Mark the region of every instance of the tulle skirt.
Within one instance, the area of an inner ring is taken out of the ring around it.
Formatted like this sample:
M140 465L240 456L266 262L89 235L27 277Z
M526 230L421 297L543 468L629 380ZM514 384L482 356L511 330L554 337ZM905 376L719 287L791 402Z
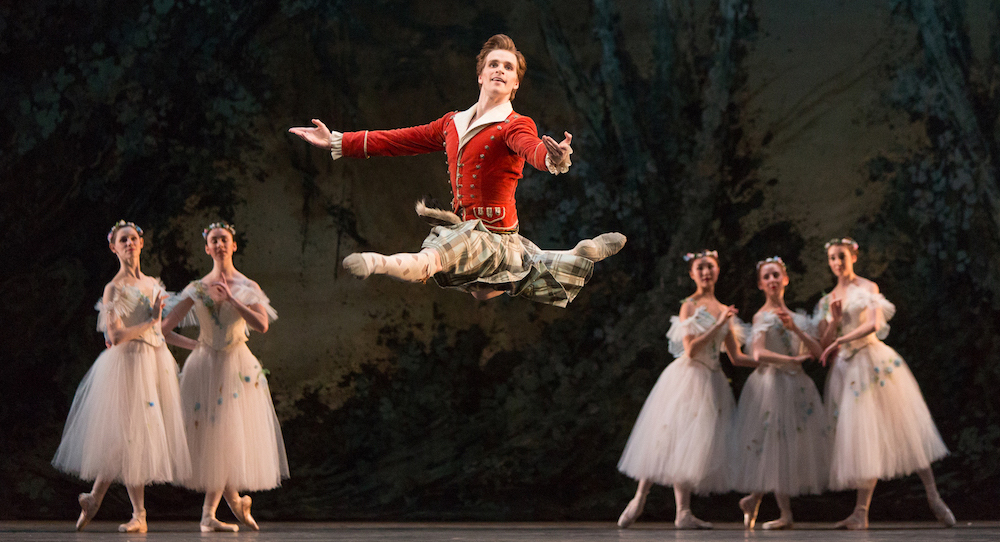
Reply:
M742 391L734 420L730 464L733 489L742 492L757 492L786 494L790 496L821 493L825 488L829 480L830 427L819 392L810 377L800 370L794 373L783 371L771 365L756 369L749 377Z
M618 464L619 471L637 480L646 479L662 485L688 485L695 493L724 492L729 490L726 464L728 435L735 406L728 380L720 370L713 370L683 355L671 363L661 374L642 407Z
M180 378L183 414L192 460L192 475L183 481L184 486L200 491L221 490L228 485L239 491L265 490L279 486L282 478L288 478L288 468L282 436L262 366L244 343L240 343L220 352L200 344L187 358Z
M191 466L181 412L176 362L165 345L155 347L140 341L129 341L110 348L101 353L78 387L64 429L61 442L52 461L54 467L89 481L98 478L130 485L174 482L190 476Z
M915 379L906 364L894 349L875 339L852 354L841 351L827 381L828 414L835 431L831 458L830 489L856 488L862 480L888 479L905 475L929 467L931 462L946 455L948 451L935 425Z

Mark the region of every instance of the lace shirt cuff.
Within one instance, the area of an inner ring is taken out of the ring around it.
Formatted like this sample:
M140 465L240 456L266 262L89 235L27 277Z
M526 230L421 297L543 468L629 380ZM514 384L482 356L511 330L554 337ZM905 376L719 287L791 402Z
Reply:
M563 164L554 164L551 158L550 154L547 153L545 157L545 163L546 167L550 174L557 175L563 173L568 173L569 168L572 164L568 155L565 161Z
M334 131L331 131L330 140L330 150L332 158L336 160L343 156L343 148L342 143L343 137L343 133Z

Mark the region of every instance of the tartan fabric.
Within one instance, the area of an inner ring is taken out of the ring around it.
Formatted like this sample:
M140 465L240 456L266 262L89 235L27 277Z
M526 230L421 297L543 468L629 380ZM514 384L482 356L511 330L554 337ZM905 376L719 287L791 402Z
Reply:
M489 231L480 220L469 220L452 226L435 226L422 244L422 248L433 248L438 251L444 271L433 276L439 286L469 292L487 289L502 289L512 296L524 297L533 301L565 308L577 295L591 277L594 265L592 261L565 251L543 251L529 240L517 234L499 234Z

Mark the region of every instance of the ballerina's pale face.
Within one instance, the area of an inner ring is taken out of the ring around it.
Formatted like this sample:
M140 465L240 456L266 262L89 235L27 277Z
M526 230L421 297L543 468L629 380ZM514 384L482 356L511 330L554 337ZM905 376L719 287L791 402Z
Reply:
M778 296L785 288L789 283L789 279L781 265L777 263L767 263L762 265L758 272L758 288L768 296Z
M709 256L692 260L689 274L692 280L701 288L706 288L714 286L718 279L720 269L717 261Z
M232 257L237 248L236 243L231 234L228 230L221 228L211 229L206 238L205 252L214 259L225 260Z
M144 243L143 239L134 228L126 226L121 228L116 231L112 242L109 246L112 252L116 254L121 261L133 261L138 258Z
M854 275L853 267L857 260L857 256L845 245L838 244L830 246L827 250L828 260L828 265L835 276L840 277L850 277Z

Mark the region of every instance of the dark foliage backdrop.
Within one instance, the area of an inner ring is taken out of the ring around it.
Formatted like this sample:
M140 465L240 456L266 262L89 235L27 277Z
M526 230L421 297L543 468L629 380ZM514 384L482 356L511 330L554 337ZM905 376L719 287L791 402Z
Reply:
M260 519L463 519L504 520L615 519L635 487L614 465L647 391L669 360L663 333L690 288L680 254L703 247L720 248L724 259L719 294L749 319L761 300L750 277L755 260L778 253L791 264L793 306L810 307L831 284L820 247L829 236L854 235L863 246L859 272L877 281L899 309L889 341L909 360L952 455L935 466L943 494L960 519L996 518L1000 502L1000 363L1000 250L1000 192L993 158L1000 149L1000 3L933 0L846 1L823 9L830 25L877 25L861 73L832 71L794 100L774 89L783 59L807 58L805 38L775 32L810 16L804 3L774 0L520 1L504 4L459 1L157 0L145 2L39 0L0 3L0 298L3 369L0 373L0 518L75 518L75 494L87 486L49 467L75 387L102 347L92 305L116 268L102 235L120 217L148 228L144 268L177 289L206 270L196 231L217 216L241 223L239 268L262 283L283 316L268 335L251 343L270 369L293 475L283 488L255 496ZM424 192L445 199L439 158L336 164L283 132L318 116L339 129L392 127L428 121L448 109L466 108L476 96L472 58L485 38L498 31L512 35L528 58L529 72L514 105L547 133L574 132L574 167L567 179L528 172L519 193L525 234L543 245L562 245L612 228L631 239L624 253L600 265L585 293L565 311L503 299L484 304L428 288L352 282L335 272L338 259L355 248L414 249L424 231L407 207ZM918 481L912 477L879 485L872 519L930 519ZM781 173L792 143L871 133L890 135L805 165L816 177ZM197 517L200 497L179 488L156 488L146 498L158 517ZM838 520L854 502L841 492L796 500L796 515L803 520ZM695 513L708 519L736 520L735 494L694 499ZM847 108L851 133L840 133L812 111L833 102ZM673 517L669 491L652 494L647 517ZM128 515L125 491L111 492L103 514ZM824 44L834 57L853 54L850 33ZM850 175L830 181L821 170L846 163ZM792 60L797 78L825 67ZM737 394L747 372L727 368ZM849 91L861 81L867 94L860 104Z

